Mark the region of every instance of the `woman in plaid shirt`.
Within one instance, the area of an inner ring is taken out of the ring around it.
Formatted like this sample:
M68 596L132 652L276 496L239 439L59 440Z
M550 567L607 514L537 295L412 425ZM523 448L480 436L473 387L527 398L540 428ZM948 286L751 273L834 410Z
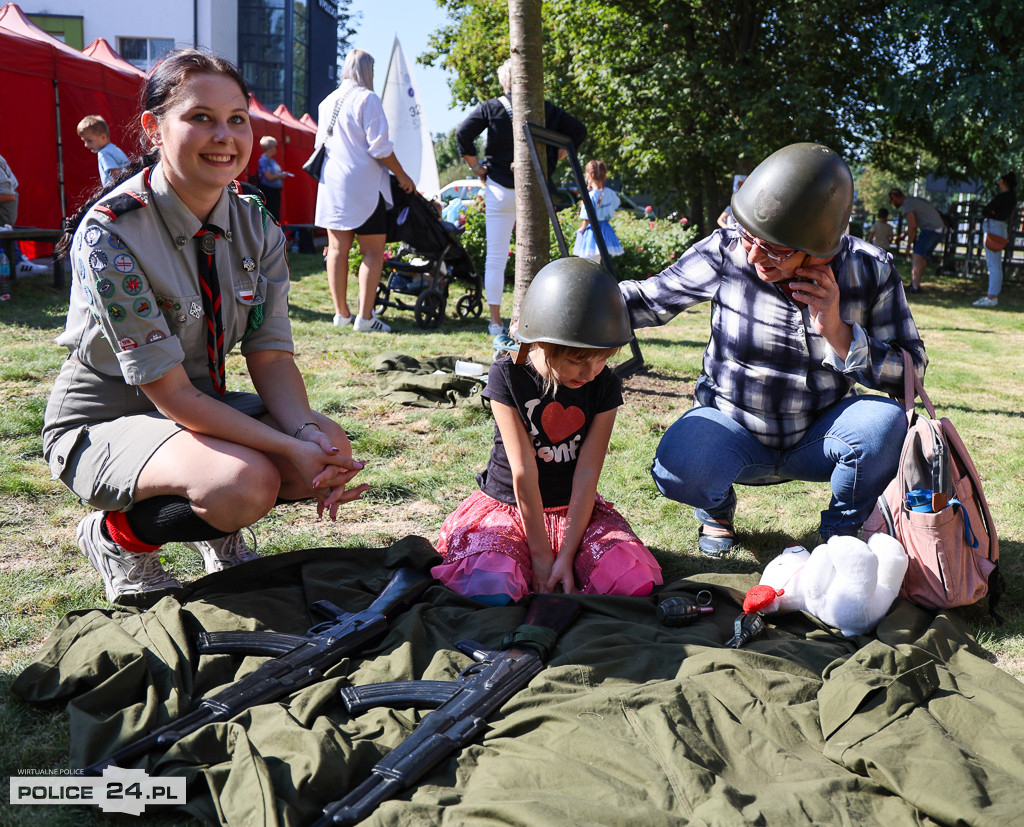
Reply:
M785 146L761 163L731 200L737 228L717 231L688 250L676 263L652 279L620 283L634 328L663 325L685 309L705 300L712 302L711 331L695 393L695 406L669 428L658 448L651 474L664 496L695 507L701 552L716 558L734 547L735 483L761 484L782 480L830 481L833 499L821 515L820 536L855 535L896 470L907 424L902 404L882 395L903 393L902 349L908 350L922 379L928 360L890 255L846 234L853 198L853 179L845 162L831 149L812 143ZM857 383L878 393L857 395Z

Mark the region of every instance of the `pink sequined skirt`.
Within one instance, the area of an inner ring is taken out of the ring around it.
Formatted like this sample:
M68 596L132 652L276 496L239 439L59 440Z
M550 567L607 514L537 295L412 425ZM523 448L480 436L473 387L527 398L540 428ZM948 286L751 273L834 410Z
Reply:
M431 574L454 591L471 596L506 594L513 600L519 600L531 591L532 569L530 554L518 507L500 502L477 490L444 520L436 548L445 561L432 569ZM574 559L575 588L584 593L634 595L649 594L653 586L663 583L660 566L612 504L598 494L591 518ZM544 509L546 532L556 555L566 531L568 506Z

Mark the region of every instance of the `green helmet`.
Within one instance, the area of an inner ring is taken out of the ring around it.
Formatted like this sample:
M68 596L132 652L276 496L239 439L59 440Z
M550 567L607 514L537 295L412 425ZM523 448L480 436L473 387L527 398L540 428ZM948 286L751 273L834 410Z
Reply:
M750 234L771 243L799 250L817 258L829 258L839 251L842 237L847 231L853 203L853 179L847 164L832 149L813 143L796 143L778 150L759 164L732 197L731 204L734 218Z
M516 338L523 343L546 342L582 348L609 348L623 346L631 340L633 334L626 306L616 280L595 262L574 256L550 262L536 274L522 302Z

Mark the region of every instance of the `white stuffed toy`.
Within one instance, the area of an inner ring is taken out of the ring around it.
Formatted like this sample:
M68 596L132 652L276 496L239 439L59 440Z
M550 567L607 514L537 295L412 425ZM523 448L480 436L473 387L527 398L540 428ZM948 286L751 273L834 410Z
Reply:
M767 612L801 610L808 612L848 636L868 633L875 628L897 597L908 565L907 554L898 540L886 534L875 534L866 542L850 536L835 536L810 552L800 545L788 547L765 567L759 585L749 591L744 602L743 610Z

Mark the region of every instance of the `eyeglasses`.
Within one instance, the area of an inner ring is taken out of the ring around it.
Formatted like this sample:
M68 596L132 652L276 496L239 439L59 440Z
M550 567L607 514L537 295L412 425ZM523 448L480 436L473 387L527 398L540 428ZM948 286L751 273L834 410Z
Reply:
M748 244L761 250L768 258L774 262L779 263L785 262L794 256L798 251L795 249L789 249L785 252L780 251L777 247L771 246L752 236L743 228L739 226L739 232L743 240Z

